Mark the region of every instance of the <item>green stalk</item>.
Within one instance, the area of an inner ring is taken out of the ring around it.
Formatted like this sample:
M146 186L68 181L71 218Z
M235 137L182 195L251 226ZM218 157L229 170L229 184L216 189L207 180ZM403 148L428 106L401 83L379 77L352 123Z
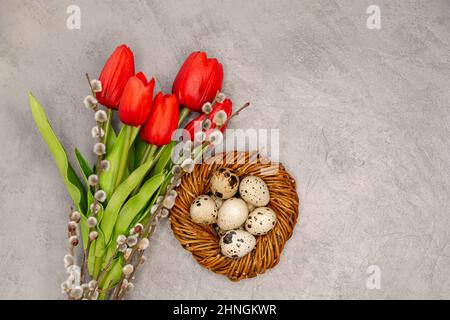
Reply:
M178 128L181 124L189 114L190 112L189 108L183 107L180 114L178 124Z
M167 145L162 146L155 155L155 153L158 148L156 145L147 145L144 154L143 158L140 165L141 165L150 161L152 161L152 163L150 166L149 171L151 171L153 167L157 162L162 154ZM143 178L136 187L131 194L131 197L137 194L141 186L144 179Z
M157 145L147 144L144 151L143 157L140 164L141 165L145 163L146 163L149 158L152 159L158 147L156 146Z
M111 150L108 148L112 147L107 143L109 142L108 137L109 137L112 126L112 115L113 117L112 109L107 108L107 120L104 126L105 137L104 138L105 144L107 144L107 150Z
M124 171L127 164L128 154L132 141L132 137L133 127L131 126L126 125L125 132L125 138L122 151L120 157L120 158L117 175L115 181L114 185L114 189L116 189L120 183L121 183Z

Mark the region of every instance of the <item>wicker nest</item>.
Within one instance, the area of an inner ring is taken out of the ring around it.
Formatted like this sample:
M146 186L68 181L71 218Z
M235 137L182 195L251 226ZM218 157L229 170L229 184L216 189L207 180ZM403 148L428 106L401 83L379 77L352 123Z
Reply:
M245 152L233 152L226 154L218 154L204 163L196 165L193 172L184 176L180 185L177 189L178 195L175 205L171 211L171 226L175 236L184 248L190 252L200 265L216 273L226 275L231 281L237 281L247 278L251 278L263 273L277 264L286 241L290 238L298 218L299 204L295 181L286 171L282 164L270 164L267 159L261 158L258 154ZM213 172L222 167L228 167L236 172L240 178L250 175L260 176L266 183L270 191L270 201L268 205L277 215L277 224L268 234L256 237L257 241L255 249L249 254L239 259L230 259L221 254L218 235L213 226L200 226L191 220L189 214L191 204L196 197L209 192L209 180ZM227 166L227 162L232 164Z

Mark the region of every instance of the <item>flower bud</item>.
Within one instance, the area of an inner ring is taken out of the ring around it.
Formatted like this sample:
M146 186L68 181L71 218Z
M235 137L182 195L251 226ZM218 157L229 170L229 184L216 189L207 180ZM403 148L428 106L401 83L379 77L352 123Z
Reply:
M222 102L226 99L226 95L224 93L220 92L216 95L216 96L215 100L219 103L224 103Z
M90 209L93 214L97 214L100 209L100 205L97 203L93 203L90 205Z
M141 250L146 250L148 248L149 244L149 240L146 238L144 238L140 240L138 244L138 249Z
M105 191L101 190L97 190L99 191L96 191L94 195L95 199L99 201L100 202L104 202L106 199L106 195Z
M90 85L91 83L92 90L93 92L98 93L102 91L102 85L100 80L94 79L92 81L91 79Z
M96 231L92 231L89 233L89 237L91 241L93 241L97 239L98 237L98 232Z
M168 208L163 208L160 213L159 215L161 219L162 218L164 219L167 218L169 216L170 212Z
M81 286L76 286L70 290L70 296L74 299L81 299L83 294L83 290Z
M70 221L68 224L68 231L72 233L73 232L75 232L77 227L77 223L74 221Z
M100 162L100 166L103 171L108 171L110 167L110 161L108 160L103 160Z
M92 109L96 107L98 103L97 99L96 99L91 95L89 95L84 98L83 102L86 108L91 109Z
M124 266L122 272L123 270L123 274L127 277L133 273L134 269L133 265L129 264L128 264Z
M211 124L212 124L210 119L205 119L202 124L202 129L205 130L209 130L211 128Z
M134 232L138 234L142 232L143 228L143 225L139 223L137 224L136 224L134 228Z
M99 142L95 144L93 149L94 153L98 155L102 155L106 153L106 146L102 143Z
M98 139L103 137L104 135L105 134L103 129L98 127L99 126L94 126L91 130L91 134L94 139Z
M124 253L124 257L126 261L127 260L130 258L132 252L132 248L127 248Z
M159 206L160 205L153 205L151 208L150 213L153 214L158 210Z
M73 236L69 237L69 245L74 246L74 247L78 245L78 240L77 236Z
M138 238L137 240L137 236L132 235L134 236L129 236L126 241L127 245L130 247L132 247L137 244Z
M70 215L70 219L76 223L78 223L79 222L81 218L81 214L77 211L73 211Z
M69 254L66 254L64 257L64 264L65 268L67 268L72 265L74 264L75 260L73 256Z
M227 115L225 111L223 110L219 110L214 116L213 121L216 126L220 127L226 123L227 119Z
M96 111L94 116L95 120L96 121L102 123L107 121L108 119L107 113L103 110L100 110Z
M181 165L181 167L185 172L190 173L193 171L194 167L194 161L192 159L188 158L189 159L185 159Z
M87 221L87 226L90 228L94 228L97 224L97 219L94 217L92 216L88 218Z
M90 290L94 290L97 286L97 282L96 280L93 280L89 281L88 285Z
M98 181L98 176L95 174L91 174L88 178L88 184L91 186L95 186L97 185L99 180Z
M164 200L164 196L158 196L156 200L156 204L159 204Z
M119 235L116 240L117 244L120 245L125 243L127 239L128 238L124 235Z
M182 168L178 165L174 165L176 166L173 166L172 170L172 174L175 176L177 176L181 174L182 172Z
M121 243L123 244L118 245L117 250L120 252L124 253L127 249L128 247L126 243Z
M203 104L202 108L202 112L206 114L209 114L212 110L212 106L210 102L207 102Z
M169 195L167 196L166 196L163 202L163 205L165 208L172 209L173 205L174 207L175 201L175 197Z
M216 146L221 144L223 140L223 136L222 132L218 130L214 130L210 135L209 138L208 138L211 143Z

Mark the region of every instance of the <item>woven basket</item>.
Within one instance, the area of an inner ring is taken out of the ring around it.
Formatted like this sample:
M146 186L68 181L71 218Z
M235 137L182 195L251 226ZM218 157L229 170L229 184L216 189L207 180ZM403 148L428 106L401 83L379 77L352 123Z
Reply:
M281 164L272 164L255 153L241 152L232 152L227 154L219 154L209 159L204 163L196 165L193 172L184 176L180 185L177 189L178 194L175 205L171 211L171 226L175 236L184 248L190 252L200 265L216 273L226 275L231 281L237 281L247 278L251 278L263 273L277 264L286 241L290 238L298 218L299 203L295 180L289 175ZM191 220L189 214L191 204L196 197L209 192L209 180L213 172L222 167L228 167L236 172L240 178L250 175L260 176L267 183L270 193L270 201L268 205L277 215L277 224L268 234L256 237L257 241L255 249L249 254L239 259L233 259L225 257L221 253L219 242L219 237L212 226L200 226Z

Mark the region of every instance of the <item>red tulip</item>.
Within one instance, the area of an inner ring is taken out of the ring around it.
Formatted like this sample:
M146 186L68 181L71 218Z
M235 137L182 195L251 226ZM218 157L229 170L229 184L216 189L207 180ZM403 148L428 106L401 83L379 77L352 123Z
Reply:
M160 91L155 97L150 115L140 132L142 139L148 143L153 145L160 146L168 144L171 140L173 131L177 129L178 125L179 111L179 105L177 97L172 94L163 95Z
M227 115L227 119L231 116L232 112L232 102L230 99L226 99L221 103L216 103L213 108L211 113L206 117L211 121L211 125L210 129L215 129L216 125L213 121L215 115L221 110L225 111ZM205 120L206 116L204 113L192 120L185 126L185 130L189 132L191 141L192 139L193 141L195 133L202 130L202 122ZM225 130L228 120L227 120L223 126L219 127L222 132Z
M125 45L119 45L111 55L105 64L99 78L102 85L102 91L96 94L97 100L103 105L111 109L118 109L120 100L125 86L129 78L135 74L134 59L133 52Z
M142 72L140 72L129 79L123 91L119 107L119 117L122 123L132 126L140 126L147 120L151 112L153 91L155 83L154 77L148 82L145 76Z
M206 53L202 52L193 52L185 61L178 73L173 84L172 91L178 98L180 104L192 111L201 111L202 105L206 102L211 102L214 98L217 92L221 90L223 77L223 68L217 59L208 59Z

